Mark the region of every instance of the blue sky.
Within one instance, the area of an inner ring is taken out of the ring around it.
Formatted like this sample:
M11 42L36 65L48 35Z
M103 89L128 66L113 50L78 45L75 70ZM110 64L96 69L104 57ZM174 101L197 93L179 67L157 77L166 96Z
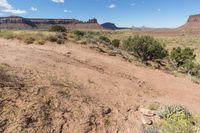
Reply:
M13 15L17 15L25 17L48 18L73 18L86 21L90 18L97 18L99 23L108 22L114 22L116 25L125 27L136 26L159 27L170 27L170 28L179 26L183 24L187 21L188 16L192 14L196 14L200 13L200 0L0 0L0 15L3 16Z

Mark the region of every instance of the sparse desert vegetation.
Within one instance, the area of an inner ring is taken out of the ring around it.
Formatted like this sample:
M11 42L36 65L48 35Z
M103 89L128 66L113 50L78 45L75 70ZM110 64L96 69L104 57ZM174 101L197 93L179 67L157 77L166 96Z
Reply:
M25 67L13 68L11 62L7 59L2 60L2 62L10 65L2 65L0 82L1 86L0 96L1 96L0 112L3 116L0 122L0 131L5 132L10 130L9 126L18 126L17 132L25 131L32 132L36 130L49 132L53 130L59 132L69 131L82 132L96 130L100 131L105 130L114 131L117 127L124 133L128 127L135 132L140 131L150 133L154 132L163 133L163 132L170 133L198 133L200 128L199 125L198 103L191 105L183 94L188 93L190 97L194 95L199 87L200 67L198 60L198 49L180 44L174 45L174 47L167 45L174 42L167 39L150 34L132 34L126 37L115 37L123 34L121 32L128 34L135 31L130 31L82 30L69 30L65 32L37 31L24 31L2 30L0 32L1 41L6 42L14 42L18 44L11 45L11 49L6 49L7 45L3 45L1 52L12 53L12 49L24 55L16 54L16 58L20 61L26 60ZM161 100L154 103L150 103L149 99L156 101L154 97L161 97L167 95L175 105L166 106ZM191 81L184 75L179 79L169 74L163 72L173 73L174 70L177 73L189 74L193 77ZM128 99L133 101L125 104L126 109L114 104L125 105L121 103L117 103L120 96L124 103ZM81 121L87 122L75 131L74 126ZM94 94L94 88L104 84L102 88L98 90L99 95ZM116 88L114 83L116 79L122 87ZM107 90L110 85L114 88L111 95ZM145 104L147 109L143 109L141 120L140 119L141 112L140 111ZM154 73L155 69L149 69L152 68L161 69L158 74ZM181 106L176 106L177 102L189 108L187 109ZM157 84L159 80L171 82L167 84L164 82ZM175 92L178 96L181 92L183 96L174 97ZM101 123L102 130L98 129L99 125L96 123ZM28 102L18 102L28 98ZM145 111L150 112L150 116L146 116ZM193 100L198 100L199 96L195 96ZM139 121L142 121L142 130L140 127ZM95 77L103 78L98 81ZM187 88L189 83L192 88ZM18 60L12 60L17 64ZM17 116L19 116L17 120L13 120ZM35 55L36 54L40 59L39 61ZM162 89L170 92L165 93ZM23 92L22 96L17 95ZM122 125L127 128L123 128L119 125ZM177 90L173 90L175 85ZM13 99L11 104L9 99ZM193 110L194 114L188 110ZM130 123L135 123L136 127ZM73 78L68 79L71 75ZM63 66L67 66L66 70ZM31 44L31 49L28 48ZM35 61L31 62L32 58ZM163 77L158 76L163 74ZM123 119L126 116L127 120ZM49 48L54 49L50 51ZM8 56L7 58L14 58ZM113 122L119 120L117 123Z
M173 73L174 72L192 75L191 85L195 88L199 88L200 69L198 59L197 48L186 46L179 43L173 47L167 44L174 42L166 38L152 34L133 34L128 37L117 38L116 35L120 35L126 31L86 30L70 30L61 32L57 29L55 32L47 31L23 31L1 30L0 37L12 42L19 39L18 43L33 45L32 46L41 58L40 66L36 65L38 61L31 63L33 69L24 68L18 67L23 70L25 78L19 74L20 70L11 67L6 65L2 65L1 78L1 102L1 112L4 116L0 122L1 127L1 131L9 131L9 126L18 126L17 132L25 131L32 132L33 130L42 131L74 131L74 126L81 120L85 122L89 120L89 124L79 127L76 132L81 132L97 130L97 123L102 122L103 129L112 131L116 128L120 128L121 131L126 132L120 125L126 126L132 130L138 132L141 125L137 124L137 128L133 127L130 123L137 123L141 119L122 120L123 117L139 117L141 107L147 103L141 101L137 102L134 101L125 105L129 108L122 114L115 111L120 109L105 97L93 95L93 90L90 90L92 85L101 84L106 81L97 82L92 78L96 74L92 74L85 82L84 73L80 80L73 79L73 82L69 81L67 74L73 75L74 79L82 70L76 72L72 70L66 70L62 68L63 64L70 68L67 64L74 64L76 69L79 66L89 69L87 73L91 70L104 75L114 76L124 84L121 85L127 87L123 80L127 82L131 82L130 90L125 91L120 89L117 91L113 90L116 96L116 101L118 101L118 91L123 92L124 98L137 99L145 95L145 100L153 99L158 96L162 96L160 88L167 89L173 87L174 85L165 88L162 84L157 87L148 86L152 82L150 78L144 81L141 81L149 76L140 77L139 75L135 76L127 74L131 71L123 72L128 65L130 70L134 67L137 70L135 63L142 66L142 69L148 69L143 73L148 73L150 67ZM147 102L148 104L144 110L156 112L149 116L145 115L141 117L142 125L142 132L175 133L198 133L200 128L200 121L198 115L191 114L185 107L173 105L171 106L166 106L160 103L151 103ZM111 64L105 67L100 65L95 54L98 54L98 59L104 62L104 58L108 58L108 62L112 62L114 58L118 62L120 56L120 66L109 68ZM175 83L181 79L176 79L172 74L165 74L167 78L170 75L174 77L171 81L178 86L177 95L181 90L197 93L193 90L183 88ZM23 97L16 96L19 93L25 93L23 95L33 100L23 104L24 106L18 103ZM27 45L20 45L17 51L22 50L25 58L30 51ZM180 97L176 98L171 95L174 90L170 93L165 93L174 99L183 100L182 103L188 106L187 100ZM125 61L124 68L117 73L111 73L106 71L118 71L118 67L120 68L123 61ZM52 69L53 73L45 74L39 70L48 71L42 68ZM12 94L14 94L14 102L8 106L9 99L13 99ZM72 107L68 111L68 106L63 106L61 101ZM77 57L81 52L86 60ZM55 64L48 64L50 57ZM49 47L53 47L55 50L47 52ZM19 119L12 121L16 115L19 115ZM121 121L116 125L112 122L117 120ZM87 58L94 61L88 64ZM85 108L94 110L84 112ZM31 112L30 108L33 108L38 111ZM109 96L105 90L98 93L104 93ZM88 52L82 51L92 49L87 56ZM71 53L69 49L72 47L75 47ZM61 67L58 71L62 71L58 73L56 67ZM126 113L128 109L133 114ZM9 88L13 91L4 91ZM66 73L60 77L61 72ZM30 102L35 106L29 106ZM119 114L123 116L115 118ZM32 72L37 68L39 71ZM34 73L33 77L27 78ZM40 84L35 88L33 85ZM83 115L88 118L82 119ZM59 46L54 44L65 44ZM76 52L77 48L82 50ZM139 90L132 89L133 86ZM12 115L13 118L6 119ZM72 55L75 49L76 54ZM157 74L154 77L160 78ZM113 125L115 128L108 128ZM181 81L184 85L185 80ZM98 52L93 55L94 51ZM16 89L19 84L20 88ZM127 34L131 31L127 30ZM150 81L148 85L145 83ZM74 95L77 99L73 99ZM66 118L70 119L70 123ZM198 99L198 96L193 99ZM28 66L31 64L27 62ZM102 53L107 55L101 55ZM112 58L111 56L117 56ZM84 84L88 82L86 86ZM32 94L34 91L34 97ZM166 81L165 77L163 80Z
M196 0L192 1L184 0L163 1L153 0L109 0L43 0L38 1L30 0L0 0L0 133L200 133L200 14L190 15L188 18L189 13L199 12L200 3Z
M196 80L198 80L200 76L200 69L198 52L198 48L193 48L193 45L196 45L197 41L192 42L192 44L187 41L185 43L183 42L189 38L185 35L178 36L178 33L174 33L178 37L170 40L170 34L168 38L167 36L169 33L161 32L159 36L155 33L148 31L146 36L142 31L139 32L127 30L128 31L117 31L95 30L90 31L86 30L72 30L67 32L62 26L55 26L51 28L57 30L56 32L40 31L42 32L36 31L23 31L1 30L0 36L6 39L11 39L24 40L25 44L30 44L34 43L38 44L43 45L47 42L51 42L59 44L64 44L66 41L79 43L84 45L89 44L95 44L100 51L104 51L110 55L116 55L116 53L120 54L124 51L126 55L121 55L126 59L130 60L130 58L127 58L127 55L135 57L142 61L154 61L149 65L157 64L154 68L160 68L161 59L162 61L166 65L162 68L166 69L170 69L172 71L176 70L176 71L189 74L196 77ZM177 44L172 47L172 45L175 41ZM178 38L182 38L183 40L181 42ZM123 39L114 39L116 38L121 38ZM126 37L128 33L129 37ZM190 45L186 45L187 42ZM117 36L122 35L121 37ZM129 33L133 33L132 35ZM157 60L160 59L160 61Z

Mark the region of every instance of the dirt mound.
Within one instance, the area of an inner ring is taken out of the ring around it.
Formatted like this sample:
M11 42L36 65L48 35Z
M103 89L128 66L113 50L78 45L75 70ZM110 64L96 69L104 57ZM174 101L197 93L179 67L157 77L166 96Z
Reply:
M133 64L126 61L120 57L113 57L105 53L103 54L91 49L87 46L81 46L71 43L64 45L59 45L47 44L42 46L36 45L24 45L17 41L1 39L0 60L0 70L1 74L0 83L0 130L6 133L14 131L17 132L47 132L80 133L95 132L99 133L114 132L136 133L140 131L141 120L138 110L139 107L146 106L153 102L157 102L161 104L180 104L185 106L197 115L200 111L200 103L195 101L200 101L200 85L192 83L187 77L176 77L158 70L154 70Z

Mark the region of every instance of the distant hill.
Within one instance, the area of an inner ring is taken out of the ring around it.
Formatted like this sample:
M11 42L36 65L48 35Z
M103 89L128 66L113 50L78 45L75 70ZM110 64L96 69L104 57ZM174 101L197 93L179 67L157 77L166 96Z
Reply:
M115 24L110 22L106 22L106 23L101 24L102 27L106 29L114 30L119 29Z
M89 21L85 22L74 19L54 19L36 18L25 18L18 16L9 16L7 17L0 17L0 29L44 29L44 30L48 29L53 25L61 25L66 27L67 28L71 29L75 28L84 29L103 29L103 27L100 27L102 26L98 24L97 19L90 19Z

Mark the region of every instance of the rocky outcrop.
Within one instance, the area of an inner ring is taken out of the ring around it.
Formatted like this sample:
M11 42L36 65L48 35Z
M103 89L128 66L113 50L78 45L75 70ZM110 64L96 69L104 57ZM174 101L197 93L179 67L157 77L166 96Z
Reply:
M86 23L94 23L94 24L98 23L96 18L92 19L88 19L90 20Z
M7 17L0 17L0 28L11 29L48 29L50 26L55 25L62 25L68 28L84 28L101 29L102 27L98 24L97 19L90 19L89 21L85 22L74 19L53 19L35 18L25 18L18 16L11 16Z
M196 14L198 15L193 15L189 16L189 18L187 22L188 23L195 22L200 23L200 14Z
M200 14L196 14L198 15L193 15L189 16L189 20L188 18L187 23L177 29L179 30L189 32L195 32L200 31Z

